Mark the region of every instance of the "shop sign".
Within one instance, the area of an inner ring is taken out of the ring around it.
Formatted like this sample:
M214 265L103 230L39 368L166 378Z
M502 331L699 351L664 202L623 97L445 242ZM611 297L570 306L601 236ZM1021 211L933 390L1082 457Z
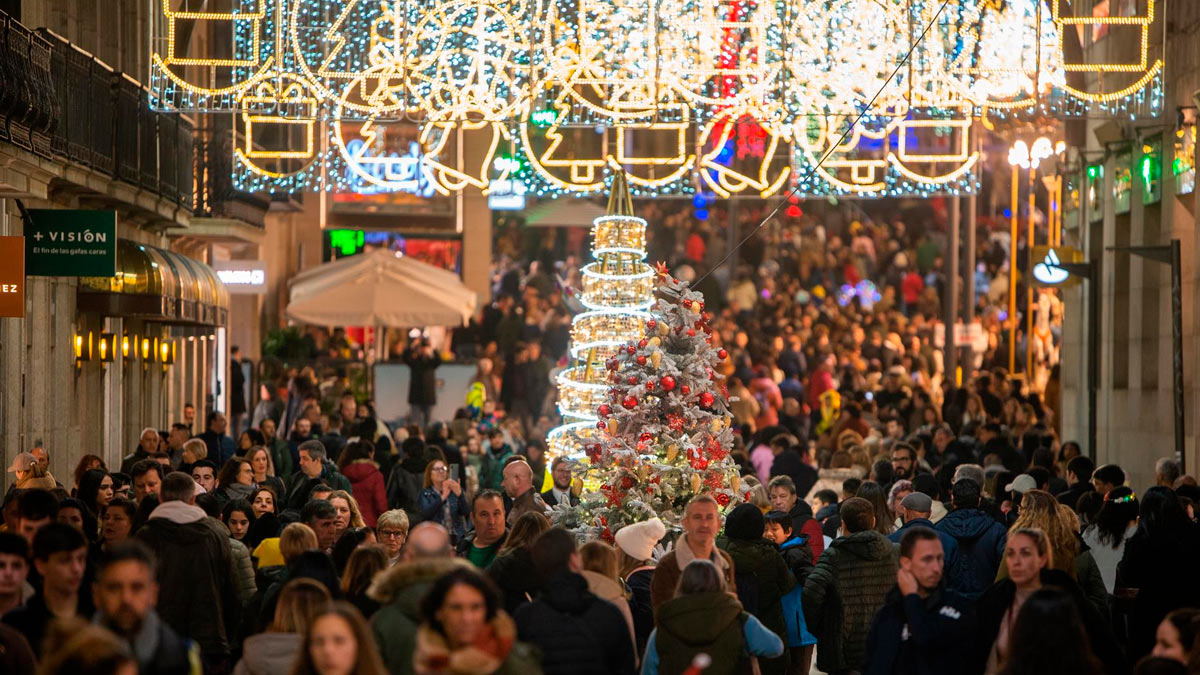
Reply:
M32 209L25 223L25 254L27 273L32 276L95 277L113 277L116 273L116 211Z
M228 261L215 261L213 266L217 276L231 294L264 294L266 290L266 265L264 261L258 260L232 260Z
M25 308L25 238L20 236L0 236L0 317L11 317L20 318L24 316Z
M1079 279L1064 268L1059 267L1060 263L1078 263L1082 261L1082 253L1077 249L1067 246L1052 246L1038 245L1033 247L1032 255L1036 262L1032 269L1032 276L1035 283L1041 286L1064 286L1077 284Z

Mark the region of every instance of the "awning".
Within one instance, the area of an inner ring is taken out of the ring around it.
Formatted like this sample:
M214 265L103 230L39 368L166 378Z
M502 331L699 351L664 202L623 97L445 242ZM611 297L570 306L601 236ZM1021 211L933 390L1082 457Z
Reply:
M211 268L200 262L169 250L137 243L126 239L117 239L117 274L112 277L81 277L77 305L81 311L93 311L109 316L140 318L174 324L225 325L228 319L229 297L227 290Z

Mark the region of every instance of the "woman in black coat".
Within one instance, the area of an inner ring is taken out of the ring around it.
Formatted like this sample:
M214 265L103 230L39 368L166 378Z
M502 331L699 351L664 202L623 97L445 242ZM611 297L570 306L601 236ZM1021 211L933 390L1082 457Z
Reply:
M1137 532L1126 541L1122 559L1118 566L1114 593L1119 597L1133 597L1130 619L1129 656L1134 661L1149 653L1154 645L1157 626L1169 612L1177 608L1200 606L1200 579L1196 573L1196 564L1200 557L1200 532L1188 519L1174 491L1165 487L1152 487L1142 496Z

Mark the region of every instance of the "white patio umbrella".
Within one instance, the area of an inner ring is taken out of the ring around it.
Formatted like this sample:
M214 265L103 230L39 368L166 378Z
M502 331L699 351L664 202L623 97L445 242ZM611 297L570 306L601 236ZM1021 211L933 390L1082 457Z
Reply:
M299 274L292 280L286 314L289 319L310 324L328 326L368 326L401 328L436 325L464 325L475 311L477 295L465 286L456 274L389 251L381 249L324 264Z

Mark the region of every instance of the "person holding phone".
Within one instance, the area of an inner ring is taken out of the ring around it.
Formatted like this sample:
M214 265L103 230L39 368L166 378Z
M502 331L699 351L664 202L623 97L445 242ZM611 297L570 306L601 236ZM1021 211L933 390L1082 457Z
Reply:
M424 488L418 499L418 509L422 522L428 521L440 524L450 533L455 544L465 536L466 526L467 503L460 484L457 479L458 465L454 465L454 475L451 476L450 466L442 459L435 459L427 464L424 476Z

